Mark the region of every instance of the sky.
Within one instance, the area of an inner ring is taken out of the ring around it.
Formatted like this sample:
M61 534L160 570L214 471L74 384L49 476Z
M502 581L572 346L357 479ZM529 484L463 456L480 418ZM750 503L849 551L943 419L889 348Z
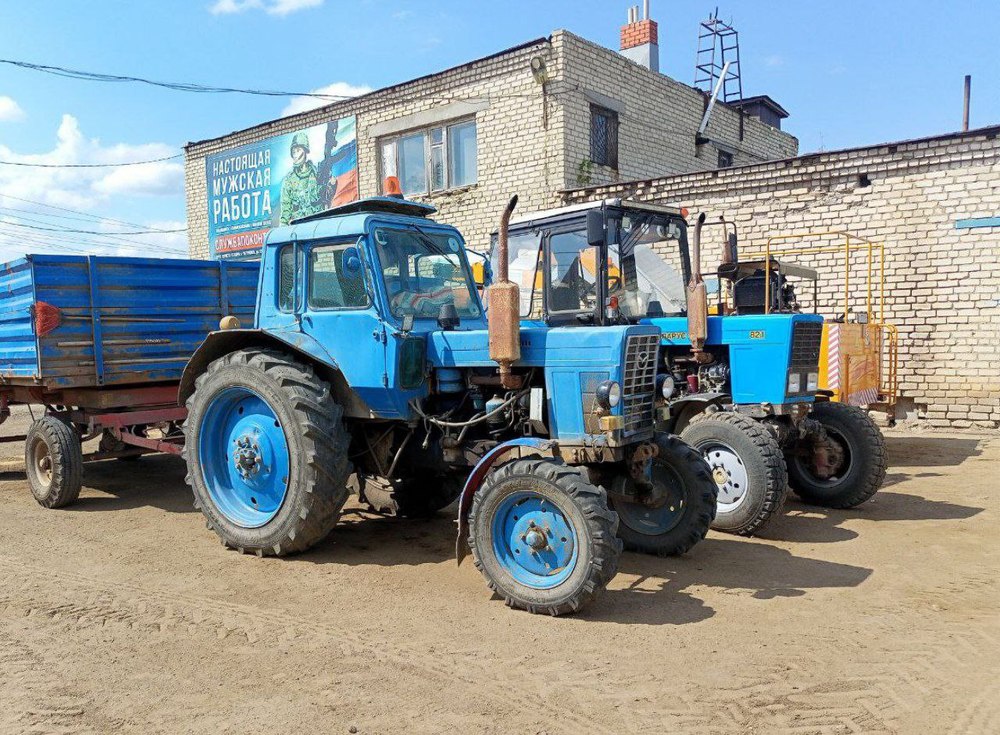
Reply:
M85 4L75 0L0 0L0 58L103 73L221 86L355 94L438 71L564 29L615 49L629 0L463 0L100 0ZM905 0L778 2L744 0L719 4L719 15L739 30L744 95L769 94L791 113L783 128L797 136L803 153L935 135L961 129L963 75L972 74L972 127L1000 124L1000 2ZM186 142L214 137L298 110L311 103L305 99L179 92L140 85L73 80L0 64L0 161L57 164L117 163L175 156ZM147 165L115 168L35 168L0 165L0 260L5 261L27 252L55 251L139 255L178 255L186 251L182 158ZM651 15L659 24L661 72L691 84L699 24L717 5L686 0L651 0ZM71 234L52 230L79 229L102 233L158 232L154 234Z

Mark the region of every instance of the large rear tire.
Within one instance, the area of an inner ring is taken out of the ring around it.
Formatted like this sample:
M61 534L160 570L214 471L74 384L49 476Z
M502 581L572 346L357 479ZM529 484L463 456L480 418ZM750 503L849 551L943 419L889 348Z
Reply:
M611 508L617 512L620 520L618 535L629 550L665 556L676 556L687 552L706 536L716 512L716 489L704 461L697 451L676 436L661 434L656 439L658 454L652 461L653 465L651 469L654 488L652 496L628 496L623 493L612 494L609 499ZM630 478L620 477L615 483L631 484Z
M342 410L332 397L329 385L318 378L311 368L278 351L251 349L234 352L212 362L196 382L196 388L189 400L184 455L188 465L187 481L194 493L195 505L205 515L207 524L226 545L245 553L279 556L304 551L322 540L334 527L348 495L347 481L351 471L347 456L350 440L342 421Z
M30 489L37 502L44 507L53 509L66 507L77 500L81 489L83 464L80 437L72 426L53 416L46 416L34 421L26 435L25 446L25 466Z
M781 448L773 434L757 421L739 414L722 411L698 416L682 431L682 438L696 448L708 463L713 480L718 490L717 511L712 529L747 536L751 536L760 531L776 516L780 513L787 495L788 475Z
M878 427L865 410L858 407L836 402L820 402L814 406L808 417L815 423L804 439L799 440L787 458L791 487L802 500L815 505L843 509L854 507L869 500L882 486L888 469L888 457L884 439Z
M475 563L490 587L512 607L535 613L558 615L579 611L599 596L617 572L622 543L615 535L619 517L608 508L605 492L592 484L579 472L554 459L522 459L510 462L493 471L475 494L470 514L469 543Z

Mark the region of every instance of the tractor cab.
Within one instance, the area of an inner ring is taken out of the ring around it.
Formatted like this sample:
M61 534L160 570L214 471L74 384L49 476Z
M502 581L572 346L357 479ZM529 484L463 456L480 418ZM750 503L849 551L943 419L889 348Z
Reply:
M521 320L559 326L629 324L654 316L685 314L684 286L690 271L686 222L678 208L611 200L538 212L511 222L508 265L510 278L519 288ZM491 253L491 272L499 268L495 233Z

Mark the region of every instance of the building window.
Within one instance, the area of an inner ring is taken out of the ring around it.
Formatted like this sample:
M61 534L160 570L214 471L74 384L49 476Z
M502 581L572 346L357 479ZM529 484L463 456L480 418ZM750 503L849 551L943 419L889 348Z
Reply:
M468 186L477 183L477 134L475 121L471 120L444 126L439 126L412 132L380 141L381 182L390 176L396 176L405 195L416 195Z
M733 153L719 149L718 152L718 169L732 167L734 162L734 157Z
M593 105L591 106L590 147L591 151L590 158L594 164L603 165L618 169L618 114L611 110Z

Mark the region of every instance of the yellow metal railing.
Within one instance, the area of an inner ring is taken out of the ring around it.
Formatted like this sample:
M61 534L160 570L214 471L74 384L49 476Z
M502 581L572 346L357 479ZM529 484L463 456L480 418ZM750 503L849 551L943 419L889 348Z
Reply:
M825 254L843 254L842 301L841 315L844 323L850 322L851 306L852 267L857 261L852 262L852 254L862 254L867 275L865 286L865 311L868 325L878 334L879 354L879 396L889 409L894 406L898 397L898 328L885 320L885 243L875 241L841 230L829 230L792 233L767 237L763 251L742 255L741 260L750 261L760 259L764 260L765 280L764 305L765 313L771 312L771 274L774 259L792 256L817 256ZM826 240L817 245L795 243L807 240ZM819 311L819 305L814 303L814 309Z

